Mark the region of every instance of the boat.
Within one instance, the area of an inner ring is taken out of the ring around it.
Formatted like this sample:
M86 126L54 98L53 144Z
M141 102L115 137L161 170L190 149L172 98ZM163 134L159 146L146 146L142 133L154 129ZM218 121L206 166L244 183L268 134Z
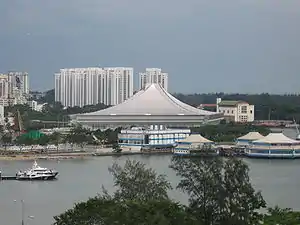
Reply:
M54 170L46 168L43 168L38 165L36 161L34 161L32 168L28 169L24 171L20 171L16 173L16 179L19 180L53 180L57 178L58 172Z

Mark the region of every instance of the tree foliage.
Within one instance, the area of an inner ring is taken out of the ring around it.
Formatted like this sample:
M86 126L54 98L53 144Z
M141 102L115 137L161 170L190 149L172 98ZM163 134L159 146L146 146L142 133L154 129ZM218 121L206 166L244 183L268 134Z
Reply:
M197 223L189 216L184 207L177 203L167 200L153 200L145 201L127 200L121 202L115 199L101 196L90 199L86 202L79 203L73 208L60 215L55 217L55 225L114 225L112 224L121 225L192 225Z
M300 212L295 212L288 208L282 209L277 206L274 208L270 208L268 209L268 213L264 215L263 222L264 225L299 225L300 223Z
M115 164L109 169L114 179L114 184L116 191L110 196L105 189L102 194L83 202L77 204L71 209L55 217L55 225L110 225L114 224L118 225L255 225L259 224L274 225L299 225L300 212L294 212L289 209L281 209L277 207L270 209L266 215L258 214L258 210L265 207L265 202L260 193L255 191L250 182L248 174L249 170L246 164L239 159L231 158L227 160L223 160L219 158L198 158L185 159L178 157L172 159L171 166L181 178L177 188L189 194L189 205L185 206L174 201L169 198L167 193L171 188L170 184L163 175L159 175L153 170L148 168L142 163L135 161L127 161L123 167Z
M114 186L118 188L114 195L116 199L127 200L137 200L141 201L156 200L168 199L168 191L172 188L170 183L167 181L166 176L162 175L158 175L152 168L146 168L145 164L138 161L129 161L128 159L123 167L115 163L109 169L113 177L114 181Z
M216 142L232 142L236 140L236 138L237 138L246 134L249 132L255 131L259 132L263 135L266 135L270 133L270 129L265 127L262 127L254 126L250 124L237 124L227 123L229 124L209 125L198 127L191 128L193 132L202 134L205 137Z
M173 157L171 166L182 179L179 183L177 187L189 195L189 207L192 213L199 221L205 225L212 225L216 224L229 225L246 225L257 224L260 218L257 212L258 209L265 207L265 202L259 192L255 192L250 182L248 175L248 166L239 160L234 158L224 161L219 158L205 158L200 160L195 158L187 159L177 157Z
M186 103L194 106L198 106L201 104L212 104L216 103L216 98L220 97L225 100L242 100L255 105L255 119L260 120L274 119L275 120L292 120L294 117L297 122L300 122L300 96L295 94L277 95L272 95L267 93L248 95L250 94L230 94L222 93L200 94L190 94L186 95L178 93L174 95L180 100Z

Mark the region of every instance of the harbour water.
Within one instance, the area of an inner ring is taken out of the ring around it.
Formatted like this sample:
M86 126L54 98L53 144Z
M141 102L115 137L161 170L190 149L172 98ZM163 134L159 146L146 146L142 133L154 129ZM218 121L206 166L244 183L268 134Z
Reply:
M1 181L0 186L0 224L11 225L21 224L21 200L24 200L25 220L27 225L47 225L53 223L53 216L59 214L72 207L74 203L85 200L101 192L102 186L113 192L113 182L107 168L116 161L122 165L128 158L132 159L139 160L161 173L166 174L174 187L178 183L179 179L172 170L167 167L172 156L150 156L136 155L130 156L113 157L109 156L75 160L55 161L41 161L39 162L42 167L54 168L60 172L58 180L41 182L37 181L33 182L15 181ZM300 195L297 194L300 187L300 174L298 171L300 167L300 160L275 160L253 159L245 159L250 168L250 176L253 184L257 190L261 190L263 195L269 206L279 205L281 207L289 207L300 210ZM0 161L0 168L4 173L13 174L18 170L31 167L33 161ZM169 195L173 198L186 204L187 200L185 195L174 189ZM285 130L285 134L292 137L296 135L293 130Z

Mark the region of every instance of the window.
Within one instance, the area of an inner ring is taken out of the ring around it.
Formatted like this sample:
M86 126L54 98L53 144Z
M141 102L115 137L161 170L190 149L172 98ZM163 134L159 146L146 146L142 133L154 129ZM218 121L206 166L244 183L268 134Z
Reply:
M252 112L254 111L250 110L250 114L254 113Z
M242 114L247 113L247 106L241 106L241 113L244 113Z

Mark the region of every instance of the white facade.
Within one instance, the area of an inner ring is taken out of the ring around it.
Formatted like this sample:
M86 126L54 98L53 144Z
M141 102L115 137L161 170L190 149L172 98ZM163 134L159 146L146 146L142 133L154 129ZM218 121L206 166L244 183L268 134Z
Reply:
M29 82L28 73L24 72L9 72L8 74L9 90L12 96L14 96L16 91L19 90L19 93L22 95L29 95Z
M28 104L31 109L35 111L37 111L37 104L38 106L37 101L31 100L33 101L29 101Z
M24 72L10 72L6 74L0 74L0 105L8 106L10 104L22 104L26 103L26 99L29 95L29 84L28 73Z
M221 98L217 98L217 112L220 113L224 113L224 118L225 118L230 121L245 123L246 122L253 122L254 120L254 105L250 105L249 103L242 101L230 101L224 100L223 102Z
M144 89L145 88L147 84L151 84L155 83L160 84L167 92L168 90L168 73L162 72L163 71L159 68L146 68L146 71L139 74L140 89Z
M100 103L107 105L116 105L122 103L133 95L133 68L118 67L114 68L100 68L97 67L93 68L83 68L61 69L60 72L55 74L55 101L61 102L63 106L69 107L89 105L94 105Z
M142 148L169 147L174 147L177 142L182 140L189 136L192 130L188 129L167 129L165 126L157 124L159 125L152 125L147 129L140 127L133 127L135 128L121 130L121 132L118 136L119 141L119 145L124 148L124 147L132 149L141 150Z

